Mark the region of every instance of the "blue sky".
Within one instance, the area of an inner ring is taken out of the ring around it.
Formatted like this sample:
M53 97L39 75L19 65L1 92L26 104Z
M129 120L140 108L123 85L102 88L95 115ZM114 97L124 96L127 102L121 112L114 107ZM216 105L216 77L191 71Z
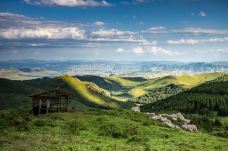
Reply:
M113 0L17 0L0 0L0 60L25 59L58 60L97 60L152 61L160 60L183 61L228 61L228 0L125 0L121 1Z

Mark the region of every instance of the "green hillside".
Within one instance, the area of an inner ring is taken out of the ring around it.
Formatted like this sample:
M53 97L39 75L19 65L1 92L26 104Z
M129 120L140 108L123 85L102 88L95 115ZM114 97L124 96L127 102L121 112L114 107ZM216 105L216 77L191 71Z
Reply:
M72 106L78 106L87 107L85 106L104 108L113 108L120 107L120 105L126 105L126 103L120 103L113 99L109 97L109 92L90 82L82 82L75 78L68 76L64 76L59 78L46 78L30 80L21 81L4 79L0 79L0 93L1 91L0 100L0 109L15 108L31 108L31 98L29 98L29 94L30 95L42 92L46 90L52 89L58 87L66 89L74 94L73 98L70 100Z
M76 111L72 111L67 113L51 113L44 115L35 117L27 112L17 111L0 111L0 150L5 151L10 151L15 150L19 151L38 150L46 151L53 150L59 150L68 151L77 150L81 151L108 150L124 151L129 150L135 151L164 150L178 150L201 151L205 150L222 151L226 151L228 146L228 139L210 135L204 132L198 133L193 133L182 130L177 130L168 128L160 124L159 122L150 120L146 114L123 110L93 110Z
M184 91L184 87L183 89L182 86L173 84L169 84L169 85L159 88L155 89L148 93L138 97L132 99L133 102L142 103L153 103L162 99L164 99L170 96L175 95L183 91Z
M73 89L77 96L76 99L78 99L82 102L89 105L96 106L111 108L115 108L120 107L116 100L115 100L108 96L103 94L102 93L103 92L105 93L106 91L93 83L89 82L83 82L78 79L77 78L66 75L62 76L61 79L65 82ZM93 90L90 89L89 86L93 86L97 91ZM99 93L97 92L100 91L101 93Z
M121 101L132 100L132 99L146 94L151 92L155 89L164 87L171 84L180 85L184 88L188 89L208 81L219 78L219 77L224 76L224 73L220 72L213 72L215 73L210 73L191 75L169 76L162 77L150 79L147 79L139 77L102 77L89 75L83 76L75 76L82 81L86 81L94 83L100 87L109 91L112 97L116 99Z
M31 105L31 101L29 97L28 96L34 93L43 91L40 88L32 86L21 81L14 81L6 79L2 79L1 77L0 82L0 109L15 108L25 107L29 107Z
M137 97L145 94L149 92L154 89L159 88L166 86L170 84L176 84L184 86L182 87L188 89L208 81L219 78L219 77L224 76L224 73L220 72L215 72L213 73L209 73L192 75L188 75L172 76L168 76L151 79L146 80L148 81L143 82L136 86L132 88L129 92L132 96Z
M207 82L196 87L192 89L178 94L167 98L163 100L148 104L142 106L141 109L144 111L178 111L186 113L208 114L210 114L214 112L219 115L228 115L228 81L210 81L212 82Z

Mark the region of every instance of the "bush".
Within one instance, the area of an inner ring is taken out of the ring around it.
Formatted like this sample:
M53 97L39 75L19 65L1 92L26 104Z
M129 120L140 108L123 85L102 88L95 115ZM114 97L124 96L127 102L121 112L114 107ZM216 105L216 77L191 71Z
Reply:
M73 120L75 121L67 122L67 127L69 131L73 134L77 135L81 132L79 131L86 130L86 125L82 122L77 120Z
M12 127L17 129L18 130L25 131L29 130L30 126L29 124L32 119L32 115L29 112L21 110L11 110L13 111L3 113L2 112L0 116L1 120L0 129L3 128Z
M204 116L191 116L192 123L196 124L197 126L198 127L206 131L206 132L210 132L212 131L214 126L214 122L213 121L208 118L210 117Z
M104 136L110 136L116 138L118 138L122 136L123 134L122 135L123 131L119 128L121 127L119 127L115 124L111 123L106 123L108 124L104 124L99 127L99 135Z
M35 120L33 123L34 126L41 127L47 126L50 127L54 127L54 123L52 121L43 119L37 119L39 120Z
M131 136L136 135L139 133L138 128L138 127L132 125L125 127L125 129L123 131L123 137L127 138Z
M147 137L139 135L133 135L135 136L131 136L127 141L129 144L131 142L144 143L148 142L149 139Z
M101 126L99 128L99 135L106 136L108 136L116 138L121 138L119 137L125 138L129 138L130 136L137 135L138 133L138 129L137 127L132 125L123 127L124 126L120 126L114 123L104 123L106 124L101 124Z
M215 127L216 126L220 126L218 127L222 126L222 123L221 122L217 117L214 122Z

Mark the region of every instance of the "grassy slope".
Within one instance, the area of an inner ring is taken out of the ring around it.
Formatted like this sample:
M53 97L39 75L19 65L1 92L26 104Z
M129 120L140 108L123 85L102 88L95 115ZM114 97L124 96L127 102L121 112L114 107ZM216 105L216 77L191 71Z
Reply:
M184 88L191 88L206 81L212 80L224 75L224 73L207 73L205 74L191 75L171 76L159 77L161 78L148 79L137 77L133 78L121 77L109 77L89 76L77 76L80 80L92 82L96 84L100 87L110 91L112 95L113 98L124 101L132 98L135 97L141 96L157 88L160 88L173 83L183 85Z
M102 95L95 92L93 92L87 88L87 84L92 84L89 82L81 82L73 77L69 77L65 76L66 77L58 78L49 78L37 79L33 80L19 81L4 79L0 79L0 94L1 92L0 99L0 109L14 108L25 107L30 108L31 106L31 98L29 98L29 95L35 94L40 92L58 87L60 87L66 89L74 94L75 94L71 101L72 106L80 106L85 107L89 105L89 106L98 107L110 107L112 108L119 107L119 104L113 99Z
M150 79L138 85L130 90L129 93L135 97L137 97L143 95L156 88L164 87L165 86L174 83L172 84L177 84L181 85L185 88L191 88L205 82L205 81L209 81L215 79L224 75L224 73L207 73L205 74L190 75L172 76L167 76L160 78Z
M131 111L112 111L91 110L89 111L81 111L69 113L58 113L45 115L38 117L34 117L28 122L29 128L27 131L16 130L16 127L9 127L1 132L5 135L1 135L0 140L0 150L8 151L9 150L40 150L44 151L53 150L77 150L81 151L88 150L116 150L120 151L129 150L135 151L154 150L194 150L207 151L211 150L226 151L228 147L228 139L212 136L205 133L192 133L184 131L180 131L164 127L155 122L148 120L148 118L145 114L139 113L134 113ZM71 126L76 120L76 126Z
M24 107L29 107L31 103L31 99L28 96L36 92L40 92L42 91L40 88L36 87L34 87L21 81L14 81L6 79L0 79L0 109L14 108L17 107L17 108Z
M66 75L60 78L69 85L75 92L81 101L82 101L89 104L87 105L95 105L107 107L114 108L119 107L118 103L114 100L111 98L101 95L90 90L87 86L87 85L92 82L83 82L76 78Z

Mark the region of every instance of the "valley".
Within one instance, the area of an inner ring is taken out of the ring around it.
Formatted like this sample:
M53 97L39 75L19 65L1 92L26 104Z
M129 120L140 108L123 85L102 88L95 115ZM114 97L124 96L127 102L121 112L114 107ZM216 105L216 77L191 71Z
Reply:
M2 134L0 140L1 144L0 149L4 150L25 149L32 148L32 150L71 150L71 148L82 150L86 149L91 150L124 150L127 148L133 150L169 150L169 148L176 150L185 150L186 144L189 150L204 150L205 147L210 150L227 150L227 130L228 125L227 110L227 89L228 85L227 81L228 77L226 73L218 72L192 75L168 76L150 79L141 77L103 77L91 75L77 76L64 75L59 77L17 81L19 80L0 79L0 88L1 92L0 103L0 110L1 123L0 128ZM33 116L31 112L31 99L27 96L50 89L60 87L72 92L73 96L70 100L70 105L69 112L65 113L50 113L46 115L41 115L37 117ZM149 119L145 112L162 113L176 113L181 112L186 117L190 119L192 124L196 125L199 131L195 133L169 128L158 121ZM129 110L137 104L141 104L140 108L142 113L134 112ZM28 143L23 145L25 139ZM66 144L60 143L66 142Z

